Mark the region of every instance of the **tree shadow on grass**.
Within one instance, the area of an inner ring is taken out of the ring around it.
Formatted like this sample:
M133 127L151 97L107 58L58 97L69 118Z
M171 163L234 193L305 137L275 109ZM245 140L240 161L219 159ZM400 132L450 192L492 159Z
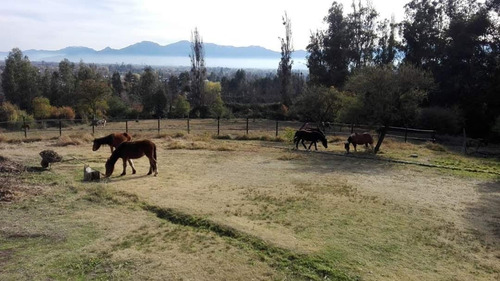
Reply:
M471 225L476 229L486 234L486 239L496 244L500 250L500 177L493 181L479 184L477 190L479 193L479 200L468 208L468 212L467 216Z
M327 152L307 151L295 150L291 153L296 153L302 156L299 161L304 162L297 168L304 172L328 173L339 172L350 174L383 174L389 171L399 164L393 163L379 159L378 157L370 153L343 154Z

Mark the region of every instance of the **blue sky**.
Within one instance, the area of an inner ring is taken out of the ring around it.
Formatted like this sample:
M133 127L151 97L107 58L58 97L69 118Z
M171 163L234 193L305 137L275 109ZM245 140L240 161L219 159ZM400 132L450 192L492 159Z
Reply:
M222 0L179 0L175 1L161 0L19 0L3 0L0 9L0 51L7 52L17 47L23 50L34 49L55 50L70 46L84 46L99 50L108 47L119 49L141 41L152 41L164 46L181 40L190 40L191 33L196 26L205 42L223 45L244 46L257 45L279 52L280 44L278 37L284 35L284 28L280 20L285 11L291 19L294 45L294 49L306 49L311 31L325 28L323 21L333 1L317 0L306 1L284 0L254 0L250 1ZM411 0L371 0L373 5L383 18L390 18L393 14L398 22L403 19L403 5ZM350 11L352 0L340 0L344 5L344 12Z

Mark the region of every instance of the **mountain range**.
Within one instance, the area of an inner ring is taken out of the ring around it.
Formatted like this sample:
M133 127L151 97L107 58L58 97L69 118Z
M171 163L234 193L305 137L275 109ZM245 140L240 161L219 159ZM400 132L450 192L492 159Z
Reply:
M86 63L116 63L158 65L185 65L189 66L189 56L191 52L191 42L186 40L162 46L154 42L146 41L141 42L119 49L113 49L108 47L98 51L87 47L68 47L58 50L36 50L32 49L21 51L32 61L59 62L65 58L71 61L76 62L82 61ZM259 68L260 62L268 61L273 61L270 67L274 68L275 62L281 58L281 53L258 46L239 47L220 45L212 43L204 43L205 58L208 66L237 67L244 62L243 64L248 65L252 68ZM292 53L292 57L296 60L302 61L299 64L303 65L307 52L303 50L299 50ZM8 52L0 52L0 60L8 56Z
M114 49L107 47L99 51L86 47L68 47L58 50L39 50L31 49L22 52L29 57L72 56L86 56L90 55L94 56L98 55L117 56L153 56L188 57L191 52L191 42L186 40L162 46L154 42L146 41L141 42L119 49ZM204 43L205 57L220 58L253 58L272 59L281 57L281 53L258 46L238 47L219 45L212 43ZM303 50L293 51L293 57L300 58L305 58L307 52Z

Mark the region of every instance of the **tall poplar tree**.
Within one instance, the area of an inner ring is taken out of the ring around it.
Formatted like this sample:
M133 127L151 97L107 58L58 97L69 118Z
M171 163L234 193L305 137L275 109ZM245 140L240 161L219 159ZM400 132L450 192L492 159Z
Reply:
M280 92L282 100L282 104L288 107L291 105L292 85L292 67L293 61L291 55L294 50L293 49L291 22L285 11L285 14L282 18L283 24L285 27L285 37L280 38L281 44L281 58L278 69L277 73L280 80Z

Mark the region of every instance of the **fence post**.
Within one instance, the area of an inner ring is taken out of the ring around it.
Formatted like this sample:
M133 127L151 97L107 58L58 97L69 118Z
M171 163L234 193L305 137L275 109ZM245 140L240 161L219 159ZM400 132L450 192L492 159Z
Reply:
M249 131L249 119L247 116L246 121L246 135L248 135Z
M189 135L190 133L190 119L188 115L187 122L187 129Z
M405 131L405 144L407 141L408 128L406 126Z
M60 117L59 119L59 130L60 138L62 135L62 123Z
M220 133L220 118L218 115L217 120L217 135L221 134Z
M158 126L157 127L158 135L160 135L160 126L161 128L160 121L160 117L158 117L158 122L157 120Z
M128 120L125 120L126 125L125 123L126 127L126 133L128 133Z
M279 122L280 121L276 120L276 132L275 136L278 137L278 130Z
M92 132L93 136L95 133L95 126L96 122L95 117L94 115L92 122Z
M351 135L353 132L354 125L352 122L351 125Z
M25 118L23 115L23 121L24 135L26 139L27 137L27 128Z

